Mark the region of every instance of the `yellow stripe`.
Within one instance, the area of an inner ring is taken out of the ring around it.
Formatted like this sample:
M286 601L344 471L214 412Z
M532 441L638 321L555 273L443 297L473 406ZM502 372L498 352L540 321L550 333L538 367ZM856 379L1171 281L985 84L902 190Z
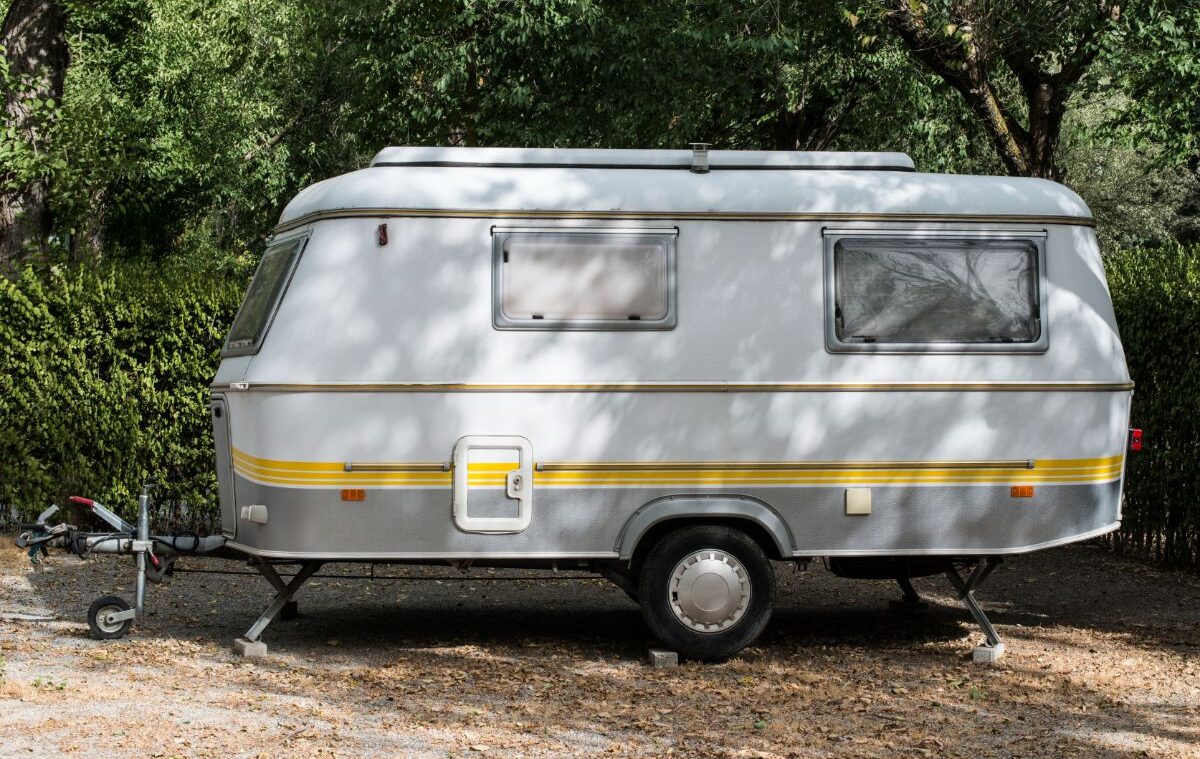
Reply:
M1033 468L1015 468L1021 461L971 462L928 461L884 462L853 461L841 462L545 462L534 475L535 485L567 487L634 485L653 486L907 484L994 484L1078 483L1113 481L1120 477L1125 457L1120 455L1100 458L1046 459L1035 461ZM306 462L259 458L233 448L235 470L246 477L268 484L324 486L399 486L450 487L452 472L431 469L435 464L420 462L377 464L373 471L345 471L345 465L334 462ZM518 467L514 462L471 463L468 478L469 485L479 487L505 487L506 473Z
M942 214L920 213L800 212L637 211L603 210L586 211L398 208L352 208L311 212L278 225L272 230L275 235L322 220L348 218L465 218L488 219L595 219L618 220L675 220L781 222L894 222L1050 224L1095 227L1094 218L1058 215L1002 214Z
M336 472L340 474L374 474L382 472L410 472L416 474L445 475L445 465L440 462L415 462L354 464L352 469L347 469L345 463L329 462L304 462L267 459L251 456L235 448L233 454L235 461L248 467L263 470L285 472L289 471L302 472ZM507 472L517 467L517 463L472 463L471 471L492 471Z

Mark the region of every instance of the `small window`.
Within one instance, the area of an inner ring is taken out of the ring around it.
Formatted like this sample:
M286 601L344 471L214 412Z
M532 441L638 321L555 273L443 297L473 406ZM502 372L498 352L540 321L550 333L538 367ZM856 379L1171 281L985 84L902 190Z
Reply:
M1034 240L977 238L923 238L915 237L843 237L833 242L833 303L831 347L837 350L1029 350L1045 348L1040 306L1039 246Z
M271 248L264 253L247 293L236 316L223 352L227 356L251 354L257 351L264 337L304 241L303 237Z
M674 260L676 230L549 230L497 229L494 233L494 326L509 329L663 329L675 326Z

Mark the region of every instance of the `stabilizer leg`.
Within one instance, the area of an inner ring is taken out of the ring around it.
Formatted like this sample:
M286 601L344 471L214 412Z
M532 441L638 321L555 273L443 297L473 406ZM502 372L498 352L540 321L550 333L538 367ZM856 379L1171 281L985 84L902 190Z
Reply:
M913 586L907 572L898 572L895 579L903 594L903 599L889 601L889 608L893 611L911 613L927 611L928 607Z
M298 603L294 598L286 602L279 612L278 617L279 621L287 621L295 619L299 617ZM274 570L272 566L263 564L268 569L262 573L264 577L279 593L285 592L286 586L282 579Z
M909 577L905 576L898 576L896 579L904 595L903 601L910 603L917 603L921 600L919 595L915 590L912 585Z
M319 562L305 562L286 585L271 564L264 562L259 565L259 570L272 586L276 588L276 594L270 603L242 638L235 640L234 651L244 656L260 656L266 653L266 645L260 639L262 634L302 585L323 565Z
M956 568L951 565L946 572L947 577L955 588L960 600L972 615L983 631L986 639L986 644L973 649L973 661L980 663L989 663L997 661L1004 653L1005 647L999 635L974 596L974 591L982 584L1001 561L999 557L987 557L975 566L968 577L964 579Z

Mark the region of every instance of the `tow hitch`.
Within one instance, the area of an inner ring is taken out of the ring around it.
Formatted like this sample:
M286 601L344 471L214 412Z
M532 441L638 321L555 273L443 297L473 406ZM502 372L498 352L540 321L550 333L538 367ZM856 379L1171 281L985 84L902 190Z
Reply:
M131 554L136 559L136 575L135 600L133 605L120 596L106 595L97 598L89 609L87 618L92 637L99 639L123 638L135 621L144 615L147 580L159 583L181 553L198 554L210 553L223 547L225 539L217 535L201 537L195 534L169 536L149 535L149 512L154 481L148 480L144 484L138 503L137 525L132 525L97 501L79 496L70 496L69 501L86 507L113 528L113 532L99 533L81 532L66 524L48 525L46 521L58 511L58 506L52 506L40 514L35 524L21 525L24 530L17 539L17 546L28 549L31 564L39 564L51 545L62 547L83 558L90 553Z

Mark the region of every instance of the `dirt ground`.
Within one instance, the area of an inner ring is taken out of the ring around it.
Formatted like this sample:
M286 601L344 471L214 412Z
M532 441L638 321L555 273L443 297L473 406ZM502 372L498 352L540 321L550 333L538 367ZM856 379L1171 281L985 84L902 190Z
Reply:
M300 619L275 623L263 636L271 651L264 659L240 659L229 648L269 600L269 586L257 576L180 573L149 592L149 616L121 641L89 640L84 615L93 597L109 592L133 598L130 559L79 560L59 553L34 572L7 535L0 538L0 756L67 755L110 757L459 756L663 755L750 757L892 756L1043 757L1200 756L1200 577L1160 572L1085 545L1058 549L1005 562L979 594L1009 648L999 665L973 665L969 650L983 638L941 577L915 581L930 606L923 615L892 612L886 602L899 596L893 583L841 580L814 563L807 573L781 563L777 613L762 640L728 663L652 670L645 662L650 639L635 605L607 582L573 577L508 580L512 572L381 568L423 578L371 582L319 577L300 592ZM180 567L241 570L239 563L184 559ZM340 564L324 572L362 572Z

